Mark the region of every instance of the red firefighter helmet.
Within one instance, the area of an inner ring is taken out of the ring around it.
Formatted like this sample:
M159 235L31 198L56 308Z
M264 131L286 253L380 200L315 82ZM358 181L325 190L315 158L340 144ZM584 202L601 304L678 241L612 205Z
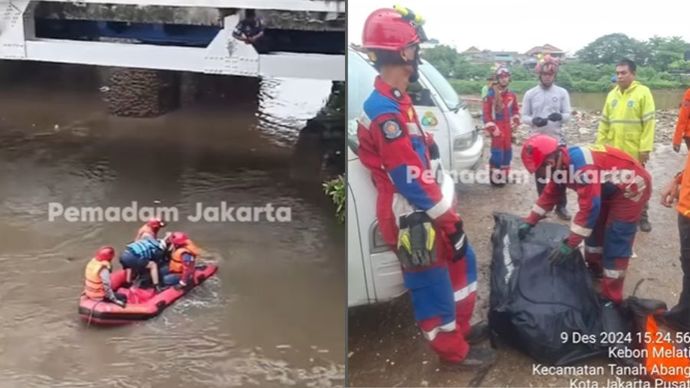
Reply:
M165 222L160 219L156 218L151 218L153 219L148 220L146 224L147 225L153 229L154 231L158 231L161 228L166 226Z
M422 28L423 19L406 8L397 7L396 9L386 8L377 9L370 14L365 21L362 38L363 47L370 50L374 49L390 51L399 51L409 46L420 43L426 40L426 36Z
M110 261L113 259L115 252L113 247L109 246L104 246L99 249L96 253L95 258L100 261Z
M189 240L188 236L185 233L181 232L174 232L170 237L170 241L176 246L181 246L187 243Z
M559 146L558 141L554 138L550 136L542 134L537 134L528 138L523 145L521 155L522 161L526 169L531 173L535 173L542 165L545 162L546 158L557 150Z
M552 57L552 56L548 54L543 57L543 59L539 61L535 67L535 72L538 76L543 73L552 73L554 74L558 72L559 67L559 63L558 59Z

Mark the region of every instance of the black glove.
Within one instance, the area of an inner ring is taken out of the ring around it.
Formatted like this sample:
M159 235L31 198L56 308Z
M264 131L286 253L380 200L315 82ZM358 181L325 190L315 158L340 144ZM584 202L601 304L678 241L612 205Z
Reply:
M463 228L463 221L460 221L455 224L457 230L450 236L449 236L453 250L452 261L455 262L464 258L467 252L468 240Z
M534 226L534 225L528 223L523 220L522 219L519 223L518 228L518 236L520 240L524 240Z
M397 254L404 268L419 267L423 267L431 265L435 260L435 232L430 217L424 212L415 212L401 218L400 223L400 229L398 237Z
M440 159L440 152L437 144L435 142L430 145L429 146L428 148L431 160L432 159Z
M571 260L575 257L576 248L571 247L567 244L567 240L565 240L560 243L560 245L553 250L548 257L548 259L552 265L557 265L562 264Z
M553 121L560 121L562 120L562 116L560 113L556 112L553 113L552 113L548 116L548 120Z
M548 124L548 120L540 117L534 117L532 120L532 124L536 126L537 127L542 127Z

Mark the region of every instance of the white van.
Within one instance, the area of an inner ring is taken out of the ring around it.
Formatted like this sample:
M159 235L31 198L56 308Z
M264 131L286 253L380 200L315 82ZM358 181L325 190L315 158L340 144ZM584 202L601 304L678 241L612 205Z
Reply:
M360 116L365 99L370 95L377 72L365 54L350 47L348 51L348 143L347 179L348 275L348 306L354 306L387 301L405 292L401 271L397 257L382 240L376 220L376 192L369 172L361 163L357 155L356 119ZM419 83L410 87L410 94L424 130L432 133L439 147L444 169L459 171L475 168L481 160L484 141L467 108L448 81L428 62L424 61L419 67L420 73Z

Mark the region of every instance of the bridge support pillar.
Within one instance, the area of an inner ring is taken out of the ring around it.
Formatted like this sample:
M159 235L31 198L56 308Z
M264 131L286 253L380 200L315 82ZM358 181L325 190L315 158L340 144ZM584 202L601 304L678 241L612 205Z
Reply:
M106 104L110 113L117 116L134 117L153 117L162 115L177 108L179 103L180 81L178 72L168 71L124 68L105 68L104 73L106 88L103 93Z

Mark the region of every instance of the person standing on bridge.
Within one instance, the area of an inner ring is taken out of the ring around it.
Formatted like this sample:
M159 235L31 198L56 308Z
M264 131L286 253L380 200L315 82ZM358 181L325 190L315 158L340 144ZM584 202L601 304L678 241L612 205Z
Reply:
M264 35L264 27L262 19L256 16L256 13L254 9L246 9L244 17L237 25L233 33L233 37L246 43L255 45Z
M636 65L632 60L624 59L616 65L616 72L617 86L609 92L604 106L602 110L602 116L599 125L596 143L602 145L610 145L626 152L645 166L649 160L653 145L656 120L655 115L655 103L649 88L635 81ZM642 232L650 232L652 227L648 217L648 203L643 208L639 223L639 227Z
M363 115L358 119L359 156L362 164L370 170L377 193L377 219L383 239L397 255L401 263L404 282L411 294L414 314L420 329L443 364L453 367L483 367L491 365L495 360L495 353L489 349L468 346L489 333L486 325L470 327L470 321L475 304L477 283L476 258L465 233L462 220L454 209L455 195L452 179L445 177L439 185L439 150L431 135L423 131L407 88L419 78L420 45L426 38L422 26L423 20L407 8L385 9L374 10L366 19L363 32L363 46L379 74L374 82L374 89L364 103Z
M559 61L546 54L536 65L535 71L539 79L539 84L525 93L522 104L522 122L530 124L531 134L538 133L547 135L557 139L560 145L566 145L566 139L563 124L569 121L571 112L570 97L566 90L554 84L559 67ZM571 217L567 210L567 199L565 187L559 194L559 201L556 207L555 213L561 220L570 220ZM538 172L535 176L535 180L538 193L540 196L546 184L547 177Z
M127 298L125 295L114 292L111 285L110 275L112 268L112 262L115 252L112 247L107 246L99 249L94 257L88 263L85 269L85 281L84 294L91 299L101 301L106 301L117 304L121 307L125 307Z
M494 73L495 83L483 101L482 117L485 130L491 138L490 177L491 184L495 186L503 186L507 183L512 159L512 142L513 130L520 125L520 114L516 94L509 89L511 78L511 72L505 66L499 66Z

